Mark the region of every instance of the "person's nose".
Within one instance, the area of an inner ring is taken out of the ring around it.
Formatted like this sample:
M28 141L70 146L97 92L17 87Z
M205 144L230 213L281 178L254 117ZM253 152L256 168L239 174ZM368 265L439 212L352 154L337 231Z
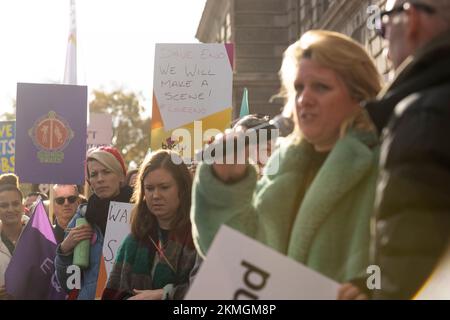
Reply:
M104 174L100 173L97 175L97 183L101 183L104 182Z
M296 104L297 108L306 108L312 106L314 101L314 96L309 87L305 87L302 92L298 94L296 101Z
M161 195L159 188L155 188L154 192L153 193L153 199L158 199L162 196Z

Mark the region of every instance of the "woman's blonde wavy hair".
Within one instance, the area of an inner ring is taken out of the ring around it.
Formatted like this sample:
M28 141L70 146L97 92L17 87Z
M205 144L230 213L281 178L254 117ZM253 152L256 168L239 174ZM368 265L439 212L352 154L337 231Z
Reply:
M307 32L297 41L288 47L284 53L282 66L279 72L282 84L280 95L284 97L286 103L283 111L284 115L293 117L293 108L295 108L295 101L296 93L294 85L301 59L310 59L323 67L331 69L341 78L348 89L352 98L359 102L374 98L381 89L382 83L381 78L372 59L361 45L346 35L331 31L321 30L312 30ZM350 127L365 130L372 131L376 130L367 113L361 107L361 112L359 112L348 119L341 125L341 136L345 134ZM298 119L294 119L296 123Z

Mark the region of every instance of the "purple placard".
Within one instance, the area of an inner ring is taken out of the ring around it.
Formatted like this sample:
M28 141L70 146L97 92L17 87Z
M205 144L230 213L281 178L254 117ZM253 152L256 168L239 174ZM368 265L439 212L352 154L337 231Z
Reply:
M87 124L87 86L70 85L18 83L17 88L16 135L16 143L15 170L21 181L31 183L84 184L84 164L86 156Z

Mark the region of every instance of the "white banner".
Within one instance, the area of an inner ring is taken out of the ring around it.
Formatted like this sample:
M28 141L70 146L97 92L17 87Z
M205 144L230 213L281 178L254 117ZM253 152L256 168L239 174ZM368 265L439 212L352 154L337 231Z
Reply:
M112 269L116 256L118 250L123 241L130 232L131 228L130 227L131 213L134 205L129 203L115 202L111 200L110 204L106 229L103 247L103 255L105 263L105 266L108 277Z
M113 133L112 122L112 115L110 114L94 113L90 113L90 119L88 127L87 145L88 149L94 147L106 145L110 145L112 142Z
M331 300L337 298L338 289L340 285L336 282L275 251L252 239L226 226L222 226L212 244L208 255L202 265L187 295L185 300L242 300L255 299L277 300L322 299Z
M157 44L155 48L155 60L153 88L163 122L165 131L171 130L221 111L232 106L232 69L226 46L222 44Z

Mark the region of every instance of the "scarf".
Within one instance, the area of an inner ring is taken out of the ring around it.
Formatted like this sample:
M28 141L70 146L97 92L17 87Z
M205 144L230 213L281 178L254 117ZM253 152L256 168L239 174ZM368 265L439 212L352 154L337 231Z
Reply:
M133 188L126 186L120 189L120 193L116 196L112 198L108 199L100 199L95 193L90 197L88 201L87 208L85 216L86 220L92 225L97 225L100 229L103 235L105 235L106 226L107 222L108 215L110 202L113 201L129 203L133 192Z
M132 289L151 290L164 288L167 284L174 284L174 288L171 296L175 295L175 292L180 291L187 290L189 282L189 274L195 263L196 253L195 247L193 243L191 231L191 225L187 224L185 227L175 231L169 231L155 230L156 241L163 249L165 259L157 253L159 251L151 241L138 241L130 234L124 241L120 247L113 267L109 276L107 284L102 296L102 300L126 299L134 295Z

